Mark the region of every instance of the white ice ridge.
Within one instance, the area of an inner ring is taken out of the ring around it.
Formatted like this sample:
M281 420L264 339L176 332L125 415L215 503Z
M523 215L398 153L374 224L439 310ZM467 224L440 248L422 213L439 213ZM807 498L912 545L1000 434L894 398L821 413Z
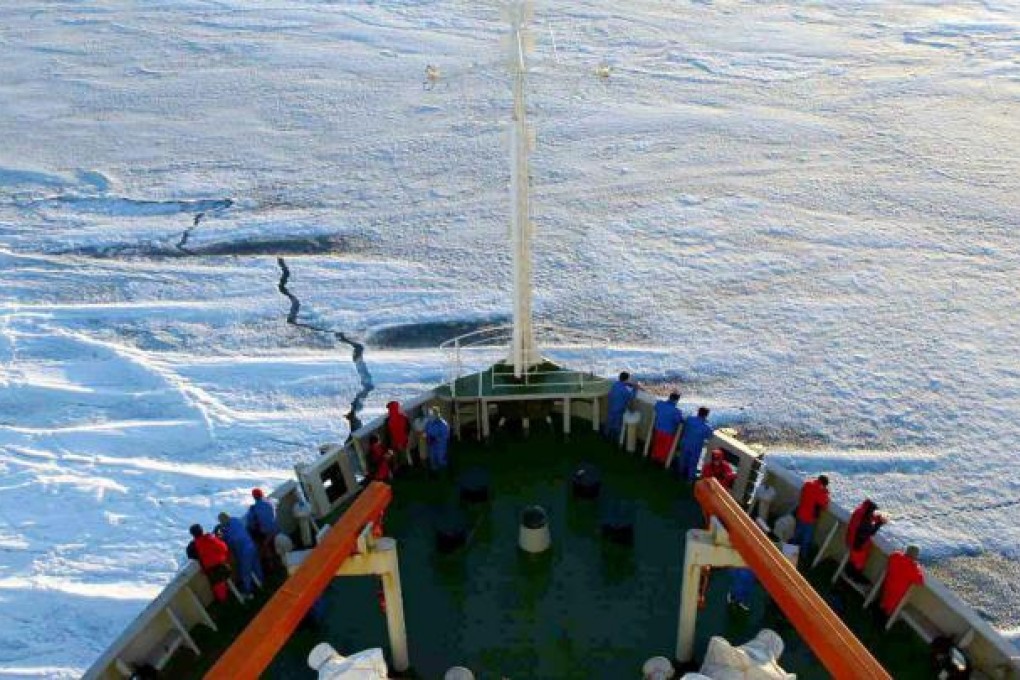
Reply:
M29 578L0 578L0 591L21 590L48 590L88 598L143 601L148 602L160 593L161 587L157 585L143 585L136 582L102 583L86 583L43 576L37 576Z

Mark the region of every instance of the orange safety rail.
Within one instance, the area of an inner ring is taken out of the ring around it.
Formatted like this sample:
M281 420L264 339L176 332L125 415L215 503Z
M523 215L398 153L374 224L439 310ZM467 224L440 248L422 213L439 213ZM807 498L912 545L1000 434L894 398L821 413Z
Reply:
M367 524L378 520L392 499L392 491L388 485L376 481L366 488L301 565L294 574L290 576L205 676L206 680L241 680L258 677L270 663L292 634L314 603L336 575L341 565L355 550L359 535Z
M876 680L891 679L886 671L822 599L791 563L762 532L716 479L702 479L695 484L695 496L707 515L717 517L726 529L732 544L828 671L838 680Z

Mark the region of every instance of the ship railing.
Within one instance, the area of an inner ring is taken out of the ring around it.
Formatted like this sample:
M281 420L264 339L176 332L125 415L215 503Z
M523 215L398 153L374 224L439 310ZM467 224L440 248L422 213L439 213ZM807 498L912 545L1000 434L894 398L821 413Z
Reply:
M513 325L496 325L484 327L443 342L439 347L445 356L445 382L450 385L453 398L509 395L532 392L538 389L546 392L583 390L594 382L601 383L609 358L609 339L602 335L548 324L533 324L536 346L541 347L542 357L521 376L516 378L508 361L513 331ZM478 375L477 379L463 380L470 375ZM576 368L564 369L565 364Z
M939 636L949 638L964 652L981 675L973 677L1020 680L1020 658L1015 647L1011 644L930 572L926 572L923 585L913 585L887 623L886 630L890 630L898 621L903 621L926 643ZM819 517L813 539L816 554L809 566L812 570L827 560L837 564L835 579L841 578L841 568L847 561L846 532L852 512L833 502ZM763 520L770 525L778 518L793 512L798 502L800 489L804 481L799 475L773 463L764 474L762 486L769 489L771 500ZM863 572L866 583L856 589L863 595L862 606L874 606L883 584L890 554L899 548L889 536L879 533L875 538Z
M345 443L326 444L320 447L320 456L315 460L297 465L295 469L302 492L307 499L314 517L321 519L334 513L360 491L368 469L366 457L369 438L375 433L385 440L386 415L382 414L370 420L353 432ZM440 403L435 393L431 391L401 404L402 410L412 422L423 421L429 408ZM417 439L419 434L417 430L411 434ZM421 442L415 441L415 445L422 446Z
M887 630L901 619L923 640L929 642L936 636L947 636L967 654L973 665L983 674L973 676L1005 680L1020 680L1020 661L1015 647L994 629L938 579L926 572L924 585L913 587L888 622ZM705 452L720 448L738 473L731 494L747 510L752 513L759 498L768 497L769 503L757 505L765 508L763 520L770 528L779 517L794 512L804 478L773 462L766 465L764 448L741 441L733 430L718 429L704 447ZM810 569L827 560L840 564L846 557L845 535L851 512L833 502L819 517L814 536L816 553ZM890 554L898 548L888 536L877 534L864 573L870 585L862 589L862 604L872 605L879 594ZM646 451L651 435L655 395L641 391L630 408L641 413L640 444L638 451Z
M88 671L85 678L118 678L133 664L164 662L172 652L171 647L189 646L189 653L198 653L189 632L196 624L216 628L205 607L213 600L207 579L191 560ZM926 574L924 586L914 586L888 625L904 620L926 641L939 634L952 638L967 654L981 676L1001 680L1020 679L1020 665L1015 648L935 577ZM356 430L345 444L325 445L316 460L296 466L298 481L287 481L272 492L281 529L292 534L298 523L296 509L306 498L316 520L323 521L336 514L361 488L368 437L385 429L386 418L383 414ZM803 478L775 463L765 466L763 449L740 441L732 432L718 430L704 449L722 448L739 473L731 493L749 512L757 498L770 497L761 519L768 525L795 509ZM844 538L850 512L834 503L819 517L815 539L817 555L812 567L827 559L839 562L846 554ZM880 587L890 553L896 548L889 538L879 533L863 574L873 583L872 595ZM448 401L432 390L402 405L411 420L422 420L430 407L449 408ZM641 391L631 407L642 413L641 438L646 445L650 437L655 396ZM588 414L595 424L604 415L605 404Z
M111 680L131 677L138 667L149 665L161 671L180 648L187 647L187 654L201 655L202 651L190 631L201 624L216 632L217 627L207 608L213 601L213 595L207 578L194 560L188 560L171 581L89 668L83 676L84 680Z

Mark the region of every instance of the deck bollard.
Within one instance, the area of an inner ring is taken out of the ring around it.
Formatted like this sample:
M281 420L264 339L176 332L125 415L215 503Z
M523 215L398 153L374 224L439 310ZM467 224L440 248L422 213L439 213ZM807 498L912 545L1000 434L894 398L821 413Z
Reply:
M572 476L572 491L574 497L584 499L593 499L598 497L601 489L601 476L598 468L590 463L585 462L578 466L575 470Z
M519 547L526 552L535 554L543 552L550 548L551 542L547 512L540 506L534 505L525 508L520 517L519 542Z

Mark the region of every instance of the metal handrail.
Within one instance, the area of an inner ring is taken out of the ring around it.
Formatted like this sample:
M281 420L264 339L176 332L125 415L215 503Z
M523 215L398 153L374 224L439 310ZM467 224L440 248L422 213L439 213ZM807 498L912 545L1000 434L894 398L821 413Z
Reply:
M509 360L509 354L513 328L511 324L486 326L444 341L438 348L449 356L447 379L456 398L456 381L469 372L468 358L490 353L484 360L479 359L472 361L473 369L481 373L478 388L479 398L484 390L482 382L487 376L490 390L513 390L518 384L499 384L495 364ZM570 371L544 371L532 369L524 373L524 386L528 386L534 377L559 373L572 378L545 384L556 385L583 385L588 376L601 374L596 357L597 351L608 349L609 341L607 337L592 333L559 327L549 324L533 324L539 345L548 350L579 350L589 355L580 361L586 370Z

